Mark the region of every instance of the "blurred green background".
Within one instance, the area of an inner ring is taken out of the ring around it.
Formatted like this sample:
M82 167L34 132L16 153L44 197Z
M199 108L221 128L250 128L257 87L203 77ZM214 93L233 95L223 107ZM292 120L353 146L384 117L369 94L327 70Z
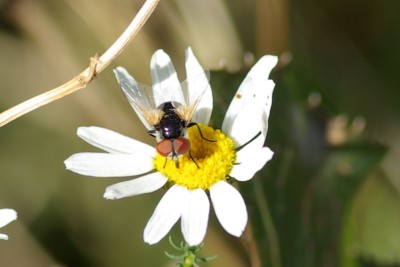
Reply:
M232 96L253 63L264 54L280 55L280 62L271 76L276 83L267 144L276 152L273 160L251 181L239 185L248 206L250 222L243 238L234 238L225 233L211 212L210 225L201 255L208 256L217 254L218 258L205 266L385 266L400 266L400 127L399 123L400 1L349 1L219 0L163 0L144 28L119 58L85 89L33 112L0 128L0 206L18 210L18 220L0 230L10 235L10 240L0 242L0 266L97 266L176 266L164 256L164 250L174 253L166 238L154 247L144 244L142 236L143 230L163 192L108 202L102 197L105 187L123 179L85 177L66 171L63 161L73 153L96 150L75 135L78 126L95 125L111 129L152 144L154 140L148 136L118 88L111 69L122 64L140 81L150 84L149 62L153 52L160 47L170 54L179 73L184 74L184 48L191 46L203 66L210 69L215 105L212 124L218 128ZM22 101L62 84L82 71L95 53L105 51L126 27L143 2L135 0L110 1L106 0L0 0L0 109L5 110ZM173 240L180 241L179 223L172 232Z

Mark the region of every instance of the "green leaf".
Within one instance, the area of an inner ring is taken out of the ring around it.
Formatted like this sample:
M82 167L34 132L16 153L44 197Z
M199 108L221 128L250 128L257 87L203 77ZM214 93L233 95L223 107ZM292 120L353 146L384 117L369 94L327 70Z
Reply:
M352 247L359 247L360 255L365 261L372 261L385 264L400 264L400 197L399 193L383 173L376 173L367 180L361 189L354 204L351 215L351 221L355 227L355 237L352 244L349 245Z

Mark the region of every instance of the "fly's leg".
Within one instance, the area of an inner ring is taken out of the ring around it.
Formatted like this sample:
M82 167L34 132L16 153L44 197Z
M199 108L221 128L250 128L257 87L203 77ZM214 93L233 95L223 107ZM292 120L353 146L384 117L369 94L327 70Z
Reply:
M244 144L240 146L235 149L236 151L236 152L241 150L242 148L246 146L252 142L261 135L261 131L259 132L252 138Z
M149 130L148 133L150 136L155 137L156 137L156 130Z
M199 169L199 167L196 161L192 155L191 152L191 150L189 150L189 155L192 161L194 162L198 169Z
M211 140L204 137L198 124L194 122L192 122L188 124L187 127L188 128L193 127L191 126L196 126L202 139L203 139L209 142L218 142L215 140Z
M167 158L165 158L165 162L163 168L165 169L167 162Z

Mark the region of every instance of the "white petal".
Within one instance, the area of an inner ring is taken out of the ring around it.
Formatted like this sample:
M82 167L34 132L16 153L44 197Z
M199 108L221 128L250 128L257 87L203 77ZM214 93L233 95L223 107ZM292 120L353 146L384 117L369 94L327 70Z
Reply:
M193 116L191 121L208 125L212 111L213 103L212 91L209 82L209 78L204 70L193 53L192 49L190 47L185 50L185 56L186 60L185 65L190 99L188 103L192 103L193 99L202 94L201 99Z
M0 234L0 239L3 240L8 240L8 235L2 234Z
M185 105L185 102L178 78L174 67L169 56L162 50L157 50L153 55L151 62L151 75L153 83L153 92L156 105L157 106L166 102L170 101L174 101Z
M106 188L106 190L104 194L104 198L109 199L117 199L153 192L164 186L168 179L161 174L156 172L138 178L127 181L121 182L110 186Z
M238 165L234 165L234 166L230 174L233 177L237 180L242 181L246 181L251 179L255 174L257 172L273 157L273 153L268 147L264 147L261 149L253 151L249 151L244 149L239 151L237 154L237 161Z
M152 158L138 154L134 155L124 154L98 153L93 153L87 152L85 153L78 153L71 156L66 160L64 162L67 169L83 175L99 177L120 177L137 175L145 173L152 170L154 168Z
M17 216L17 214L15 210L11 209L0 209L0 227L2 227L8 224L12 221L16 220Z
M172 227L179 219L181 217L184 206L187 204L188 198L188 190L182 186L174 185L167 191L157 206L152 216L146 226L144 232L144 241L149 244L154 244L158 242L169 232Z
M182 214L181 225L182 232L186 242L190 246L195 246L200 244L203 240L205 236L207 228L208 223L209 213L210 206L208 198L205 192L201 189L189 190L189 198L187 204L184 209Z
M107 129L94 126L89 127L79 127L77 131L77 135L84 140L94 146L104 150L111 153L117 153L138 154L150 156L155 155L155 151L154 147L148 145L136 140Z
M235 113L228 111L224 119L224 122L222 128L223 132L234 138L237 142L237 145L241 145L246 142L257 133L261 132L263 136L263 143L267 134L268 128L268 123L272 97L273 87L274 89L274 83L268 79L263 82L255 86L248 86L249 90L244 91L253 93L249 94L241 95L241 97L234 97L230 105L235 107ZM250 79L248 83L252 82ZM264 102L270 102L267 104ZM248 129L245 131L242 129Z
M263 56L252 68L240 86L227 111L222 125L222 129L225 133L230 132L231 126L238 114L241 114L244 107L250 105L260 105L264 109L266 122L268 122L269 114L272 102L272 93L275 85L272 80L268 80L269 73L276 64L277 62L277 57L273 56Z
M213 185L210 189L210 195L213 206L217 217L219 221L225 230L231 235L239 237L243 232L247 223L247 211L246 206L242 197L238 191L232 186L226 182L220 181Z
M265 114L264 109L259 105L255 104L251 105L251 104L243 107L241 111L235 118L231 125L230 129L223 129L224 133L233 139L235 148L236 148L248 142L258 134L261 132L261 135L255 140L250 143L252 147L260 148L263 146L266 136L266 132L264 132L265 126L264 116Z

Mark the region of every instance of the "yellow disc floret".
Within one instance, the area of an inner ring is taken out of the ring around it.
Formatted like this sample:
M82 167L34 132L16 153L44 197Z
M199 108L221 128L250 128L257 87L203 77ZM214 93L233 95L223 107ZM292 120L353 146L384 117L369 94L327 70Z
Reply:
M179 157L179 168L177 168L175 162L158 154L154 159L155 169L165 175L168 179L170 183L181 185L189 189L193 189L200 188L206 190L210 188L215 183L221 180L226 180L235 162L236 156L232 140L220 131L198 123L200 130L194 125L188 129L188 138L191 144L191 152ZM200 132L201 131L204 138L201 137ZM213 140L213 143L207 140Z

